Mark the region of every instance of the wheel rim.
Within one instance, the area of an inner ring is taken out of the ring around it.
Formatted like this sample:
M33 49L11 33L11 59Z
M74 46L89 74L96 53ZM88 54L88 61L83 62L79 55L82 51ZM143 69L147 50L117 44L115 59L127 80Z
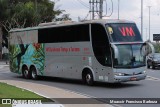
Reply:
M24 73L25 78L28 78L28 73L30 72L26 69L25 68Z
M37 79L37 74L35 69L33 67L31 71L32 75L32 79Z
M35 78L36 76L36 74L33 70L32 72L32 78Z
M89 84L91 80L91 78L92 78L90 74L87 74L86 77L86 82Z

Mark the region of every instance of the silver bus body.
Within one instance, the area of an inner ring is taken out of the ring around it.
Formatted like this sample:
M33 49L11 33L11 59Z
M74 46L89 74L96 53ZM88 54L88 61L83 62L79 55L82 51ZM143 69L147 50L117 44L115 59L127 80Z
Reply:
M25 75L27 73L31 72L34 68L36 71L35 75L42 76L49 76L66 78L75 79L83 79L85 72L89 71L92 73L94 81L112 83L135 81L142 80L146 78L145 68L145 64L143 61L145 56L138 56L140 52L140 48L139 47L145 42L141 41L133 41L129 42L121 41L117 42L111 41L111 37L113 30L109 24L134 24L134 22L123 20L95 20L91 21L76 23L72 23L55 25L40 26L32 28L18 29L10 31L9 43L10 63L10 68L11 72L13 72ZM125 51L120 51L127 49L131 49L130 55L135 55L133 58L134 63L126 65L127 61L123 61L125 55ZM96 34L96 29L100 31L102 27L103 29L102 34L107 33L103 35L107 40L107 44L104 46L102 42L97 40L96 39L98 35L93 36L93 33ZM85 37L78 40L71 40L70 35L68 33L70 29L75 30L74 35L88 36L88 38ZM61 32L66 29L66 35L64 34L63 36L65 39L64 41L61 34L63 33L57 34L58 30ZM125 33L124 29L126 28L122 27L122 36ZM132 31L129 36L135 36ZM133 48L139 50L134 53ZM105 52L108 52L107 56L105 58ZM118 60L120 64L116 64L116 60ZM65 37L64 36L68 36L68 42ZM118 57L123 54L122 58ZM49 38L50 33L53 33ZM95 37L95 42L92 42ZM123 48L122 44L123 45L127 48ZM81 32L82 29L85 32ZM106 49L106 51L102 51ZM137 61L141 60L141 62ZM55 35L54 33L55 28Z

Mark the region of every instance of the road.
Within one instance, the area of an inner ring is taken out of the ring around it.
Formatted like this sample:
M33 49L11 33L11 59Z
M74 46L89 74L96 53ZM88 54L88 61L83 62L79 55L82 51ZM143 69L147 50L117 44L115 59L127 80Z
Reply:
M10 80L25 81L39 84L52 86L63 89L73 92L79 93L90 97L99 98L160 98L160 70L157 69L157 70L148 69L147 72L148 76L147 76L146 80L144 80L136 82L131 82L119 84L112 85L114 84L99 83L96 83L95 86L88 86L84 85L81 81L77 81L62 79L48 78L44 78L41 80L37 81L31 80L27 80L22 78L16 74L10 72L7 66L5 67L1 67L0 65L0 80ZM118 107L150 107L154 106L155 107L159 107L160 105L158 104L148 104L150 105L142 104L114 104L111 106Z

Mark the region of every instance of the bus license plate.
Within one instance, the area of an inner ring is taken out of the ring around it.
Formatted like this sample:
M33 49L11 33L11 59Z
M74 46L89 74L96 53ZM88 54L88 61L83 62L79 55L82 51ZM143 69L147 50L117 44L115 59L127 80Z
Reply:
M130 80L132 81L136 81L138 79L135 77L131 77Z

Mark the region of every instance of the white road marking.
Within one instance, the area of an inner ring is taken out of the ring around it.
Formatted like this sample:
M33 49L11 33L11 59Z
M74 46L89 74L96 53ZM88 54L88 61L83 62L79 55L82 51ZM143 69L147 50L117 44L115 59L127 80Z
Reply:
M160 78L158 78L151 76L147 76L146 80L159 81L160 81Z

